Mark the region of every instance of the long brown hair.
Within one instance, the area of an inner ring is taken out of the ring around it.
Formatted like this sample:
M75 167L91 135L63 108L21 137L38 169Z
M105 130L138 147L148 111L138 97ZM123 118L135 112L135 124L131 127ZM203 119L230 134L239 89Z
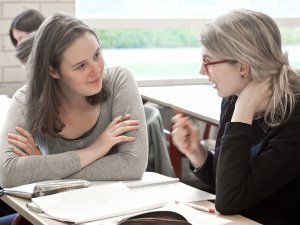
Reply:
M53 16L48 18L41 26L37 32L34 41L32 51L27 64L29 79L26 111L28 119L30 122L31 130L34 132L42 132L54 137L62 130L65 125L59 117L59 111L58 109L60 105L59 96L60 92L57 80L50 76L50 69L51 67L59 72L63 54L68 47L76 40L87 32L89 32L95 36L99 43L99 41L94 31L81 21L68 15L62 14L54 14ZM109 95L107 85L104 81L102 89L99 93L92 96L87 96L86 99L90 104L94 105L106 101Z

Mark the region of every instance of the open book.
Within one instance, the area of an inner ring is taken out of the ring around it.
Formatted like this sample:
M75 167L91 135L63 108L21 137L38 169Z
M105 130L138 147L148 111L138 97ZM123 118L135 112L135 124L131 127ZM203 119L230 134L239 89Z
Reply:
M123 215L158 208L164 206L167 202L164 200L156 198L152 198L146 195L131 191L125 184L121 182L114 183L94 186L86 188L73 190L36 198L32 198L32 202L43 211L46 216L61 221L77 223L81 223Z

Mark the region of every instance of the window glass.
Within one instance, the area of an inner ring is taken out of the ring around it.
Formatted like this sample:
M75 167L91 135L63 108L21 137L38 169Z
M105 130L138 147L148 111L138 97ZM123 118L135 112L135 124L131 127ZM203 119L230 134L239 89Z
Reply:
M76 15L81 18L116 18L186 18L210 18L227 12L235 8L245 8L265 12L271 16L279 18L282 17L299 17L300 5L297 0L272 0L272 2L268 1L254 0L76 0Z
M200 52L200 44L198 38L200 30L200 24L207 19L212 18L236 8L246 8L264 12L276 19L280 24L282 18L289 20L284 22L284 27L280 25L284 47L288 52L291 65L300 68L300 33L300 24L295 26L295 20L299 20L300 4L295 0L273 0L272 3L258 0L76 0L76 15L81 19L86 20L88 25L92 26L95 30L101 42L102 47L107 66L122 65L127 66L133 73L137 80L148 80L186 78L197 78L202 77L198 74L201 59Z

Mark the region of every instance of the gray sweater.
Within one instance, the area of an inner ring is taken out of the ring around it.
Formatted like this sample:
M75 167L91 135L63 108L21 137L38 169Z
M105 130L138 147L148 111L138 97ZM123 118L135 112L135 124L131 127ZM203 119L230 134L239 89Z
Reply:
M90 180L117 180L140 179L147 165L148 153L148 147L147 132L143 107L136 83L132 75L126 68L117 67L108 69L104 74L103 79L107 81L110 92L110 96L107 101L101 104L101 110L98 121L92 129L81 138L74 140L69 140L61 138L54 138L38 132L30 131L41 150L43 155L39 156L32 156L18 157L12 150L12 145L8 144L7 137L7 133L16 133L15 127L18 126L28 130L29 124L24 113L25 102L26 98L26 85L18 90L12 98L12 102L8 111L7 117L0 135L0 185L3 187L10 187L34 182L54 179L73 178L78 178ZM88 146L95 141L98 136L103 132L112 120L125 112L129 105L129 113L133 115L131 119L136 119L140 121L140 128L136 131L128 132L128 135L136 137L135 142L127 142L121 143L113 147L109 154L95 161L91 164L81 169L79 158L75 150Z

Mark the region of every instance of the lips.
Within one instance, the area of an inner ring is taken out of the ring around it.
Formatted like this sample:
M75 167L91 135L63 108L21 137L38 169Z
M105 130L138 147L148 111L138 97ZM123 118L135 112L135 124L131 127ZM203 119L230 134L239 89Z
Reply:
M95 83L99 82L99 78L98 78L94 80L87 83Z
M209 79L209 82L211 82L213 86L216 86L216 83Z

